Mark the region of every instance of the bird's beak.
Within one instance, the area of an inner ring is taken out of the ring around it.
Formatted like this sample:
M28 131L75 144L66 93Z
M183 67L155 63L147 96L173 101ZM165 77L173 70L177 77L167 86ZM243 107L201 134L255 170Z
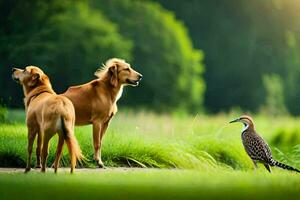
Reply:
M239 122L240 121L239 117L238 119L233 120L228 123L232 123Z

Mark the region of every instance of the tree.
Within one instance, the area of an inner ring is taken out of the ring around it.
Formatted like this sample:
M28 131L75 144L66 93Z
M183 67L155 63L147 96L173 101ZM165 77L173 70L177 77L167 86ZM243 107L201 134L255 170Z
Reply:
M1 57L0 62L1 69L0 70L2 80L0 85L1 95L7 102L13 96L9 105L15 106L19 106L23 95L18 88L10 79L11 67L24 67L27 65L36 65L41 67L49 75L54 88L57 92L61 92L71 85L83 83L92 79L94 72L106 59L117 56L127 59L131 59L131 42L123 37L118 33L117 26L108 20L98 11L91 10L85 0L73 2L56 0L50 2L45 0L43 1L11 1L0 4L1 11L7 11L1 15L1 19L4 25L0 30L0 53Z
M282 80L281 77L276 74L268 74L270 75L266 75L263 77L263 81L266 93L266 100L265 104L262 108L264 112L269 115L283 115L287 113L287 111L285 103L285 99Z
M147 1L113 0L108 1L104 0L97 1L90 0L92 7L96 8L102 11L108 18L119 26L121 34L134 42L132 64L134 68L141 72L144 76L140 86L133 90L128 90L127 96L122 103L130 105L136 105L149 107L158 110L176 108L193 110L193 111L202 109L203 97L205 85L201 76L204 70L202 62L204 56L202 51L194 49L184 25L175 18L174 14L162 8L159 4Z
M277 74L282 77L288 107L291 112L300 114L300 106L295 102L300 96L295 87L299 84L299 62L297 61L299 45L298 40L300 39L299 20L297 20L300 16L300 4L295 1L273 0L267 0L263 1L259 0L246 1L232 0L225 1L211 0L192 0L188 1L174 0L155 0L161 3L164 7L175 12L177 17L185 22L191 33L191 37L194 43L196 48L201 48L205 53L205 58L206 72L204 77L207 87L205 98L205 106L212 112L226 111L235 106L239 106L245 110L257 111L264 102L266 98L264 88L263 76L266 74ZM286 36L289 31L295 36L296 46L292 48L287 45Z

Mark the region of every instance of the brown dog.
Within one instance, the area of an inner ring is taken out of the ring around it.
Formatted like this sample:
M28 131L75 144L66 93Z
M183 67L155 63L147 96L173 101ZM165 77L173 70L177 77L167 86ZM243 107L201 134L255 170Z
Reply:
M123 89L123 85L130 85L137 86L142 77L142 75L131 68L130 65L123 60L114 58L107 61L103 68L96 71L95 75L99 78L88 83L78 86L70 87L63 95L69 98L72 102L75 108L76 118L76 125L82 125L93 124L93 137L94 155L94 159L100 167L104 167L101 157L101 145L104 134L112 117L116 114L117 110L116 102L121 97Z
M28 129L28 153L27 166L25 172L30 172L31 156L33 145L36 135L38 135L38 139L36 151L37 161L37 167L42 167L40 171L45 172L48 153L48 144L50 139L58 132L59 138L54 165L55 173L57 171L64 141L66 141L71 158L71 173L74 170L77 159L81 159L82 157L81 151L77 141L74 135L75 111L71 101L65 97L56 94L52 89L52 87L48 77L44 74L42 70L37 67L29 66L24 69L13 68L12 78L23 86L23 89L25 97L24 101L26 110L26 121Z

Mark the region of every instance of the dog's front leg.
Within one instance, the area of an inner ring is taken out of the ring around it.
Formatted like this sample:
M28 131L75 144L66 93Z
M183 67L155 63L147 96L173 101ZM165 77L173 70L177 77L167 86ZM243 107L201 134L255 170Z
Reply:
M100 168L100 166L101 162L99 154L100 144L100 128L101 126L99 122L97 121L93 123L93 138L94 154L94 159L97 163Z
M93 123L93 138L94 154L94 159L97 163L100 168L103 168L104 166L103 162L102 162L100 154L101 142L101 125L98 121Z
M99 167L104 168L105 168L104 163L103 165L101 154L102 140L106 131L108 127L109 122L110 121L106 122L101 125L100 135L99 150L99 155L101 166L99 164Z
M27 151L28 155L27 160L27 165L25 171L25 173L29 172L31 169L31 164L32 152L33 144L35 139L36 133L36 131L32 130L34 129L28 128L28 142Z

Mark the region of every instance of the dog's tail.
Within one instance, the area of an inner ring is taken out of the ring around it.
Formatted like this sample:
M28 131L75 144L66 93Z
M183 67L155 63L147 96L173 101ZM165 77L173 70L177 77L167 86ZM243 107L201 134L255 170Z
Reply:
M77 160L80 161L80 162L85 160L85 158L82 154L80 147L76 138L74 134L73 130L69 130L66 126L65 120L62 116L61 118L62 130L64 139L67 145L68 149L71 159L71 174L76 166Z

